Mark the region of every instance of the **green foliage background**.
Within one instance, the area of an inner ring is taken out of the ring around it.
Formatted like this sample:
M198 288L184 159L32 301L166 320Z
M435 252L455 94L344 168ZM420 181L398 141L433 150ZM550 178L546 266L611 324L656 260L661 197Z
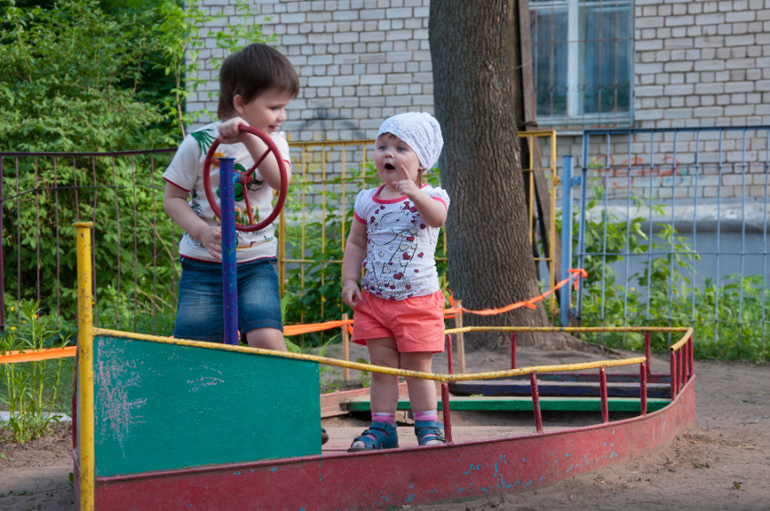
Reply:
M185 100L205 81L196 77L206 35L216 36L217 45L226 55L252 42L266 42L261 25L250 16L245 1L236 2L235 12L242 23L230 24L231 17L210 14L198 1L99 0L26 1L6 0L0 3L0 152L104 152L171 148L163 153L92 157L0 156L2 171L4 267L6 271L4 288L9 322L20 321L18 300L40 298L42 312L57 315L65 323L75 318L75 280L74 221L94 221L94 262L98 325L169 334L173 325L173 284L179 273L173 245L180 234L162 208L163 183L160 176L189 125L207 111L186 113ZM217 18L226 18L225 30L204 32L198 28Z

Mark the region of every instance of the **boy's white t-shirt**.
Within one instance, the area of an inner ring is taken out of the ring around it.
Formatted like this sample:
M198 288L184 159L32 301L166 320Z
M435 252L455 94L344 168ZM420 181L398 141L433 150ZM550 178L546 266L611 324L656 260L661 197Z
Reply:
M216 226L221 225L220 219L214 215L206 196L203 181L203 168L206 155L211 145L219 134L217 127L221 122L214 122L185 137L163 177L168 182L191 194L189 204L196 214L210 225ZM238 263L276 256L277 242L274 236L275 227L272 223L260 231L253 232L236 231L236 259ZM263 181L259 171L255 169L254 180L249 186L249 197L255 224L266 218L273 212L273 189ZM249 170L254 164L251 154L242 143L217 146L218 156L235 158L234 168L243 172ZM179 246L179 255L200 261L221 262L212 257L200 241L185 232ZM235 183L235 214L237 223L248 224L242 185ZM271 137L281 152L284 162L288 165L290 161L288 144L283 132L276 132ZM219 199L219 170L216 160L210 167L210 181L212 192Z
M433 294L440 289L434 255L440 229L426 226L411 200L405 196L396 199L384 200L377 197L384 184L375 189L362 190L357 196L354 208L355 219L366 225L367 235L366 257L363 263L364 273L361 283L363 289L379 297L392 300L400 300ZM426 185L420 189L435 200L441 202L448 208L450 200L445 190Z

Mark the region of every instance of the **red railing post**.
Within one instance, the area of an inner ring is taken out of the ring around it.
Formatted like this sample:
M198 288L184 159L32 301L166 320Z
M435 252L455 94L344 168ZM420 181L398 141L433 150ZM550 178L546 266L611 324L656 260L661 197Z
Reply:
M644 331L645 347L645 355L647 359L646 362L646 370L647 374L651 374L651 340L649 331Z
M511 332L511 369L517 369L517 336L516 332Z
M694 342L692 336L691 336L688 342L689 346L689 357L688 361L689 367L689 375L690 377L694 376Z
M452 443L451 421L450 416L450 406L448 386L448 382L441 382L441 393L442 407L443 421L445 434L445 438L447 443Z
M601 405L602 419L603 423L609 422L608 409L607 383L606 376L606 372L604 367L600 367L600 387Z
M541 412L537 382L536 374L531 372L530 377L531 393L533 404L533 408L535 420L536 430L538 434L543 433L542 419Z
M446 339L447 358L448 364L448 374L453 374L453 344L451 334L447 334Z
M647 371L646 364L640 364L640 408L642 416L646 415L647 411Z
M683 365L683 352L681 348L676 352L677 358L677 394L679 393L684 384Z
M671 396L672 402L676 398L677 392L676 364L676 358L675 354L672 350L670 353L670 380Z

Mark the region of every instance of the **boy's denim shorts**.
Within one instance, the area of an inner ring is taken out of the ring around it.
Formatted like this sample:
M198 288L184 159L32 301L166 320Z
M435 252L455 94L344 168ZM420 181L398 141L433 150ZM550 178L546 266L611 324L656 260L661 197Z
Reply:
M179 286L178 308L174 332L174 338L211 342L224 342L223 284L221 263L203 262L181 256L182 274ZM237 265L238 289L238 324L242 339L245 341L245 334L254 329L267 327L283 331L278 280L274 266L276 258L265 258Z

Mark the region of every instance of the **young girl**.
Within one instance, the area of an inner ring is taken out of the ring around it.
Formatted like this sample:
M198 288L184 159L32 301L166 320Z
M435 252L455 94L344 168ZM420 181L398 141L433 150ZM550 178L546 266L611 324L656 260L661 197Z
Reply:
M355 202L355 217L344 254L342 299L354 309L353 342L367 345L372 365L430 372L433 354L444 350L444 297L440 290L434 256L439 230L446 220L449 197L443 189L432 187L424 183L423 174L436 163L443 145L440 126L431 115L424 113L404 113L389 118L380 127L376 141L375 166L382 183L378 188L360 191ZM371 393L372 425L359 437L355 438L349 451L392 448L398 447L395 415L399 393L397 376L372 372ZM429 380L406 378L415 422L415 430L420 446L445 443L441 424L437 420L437 402L435 384Z

